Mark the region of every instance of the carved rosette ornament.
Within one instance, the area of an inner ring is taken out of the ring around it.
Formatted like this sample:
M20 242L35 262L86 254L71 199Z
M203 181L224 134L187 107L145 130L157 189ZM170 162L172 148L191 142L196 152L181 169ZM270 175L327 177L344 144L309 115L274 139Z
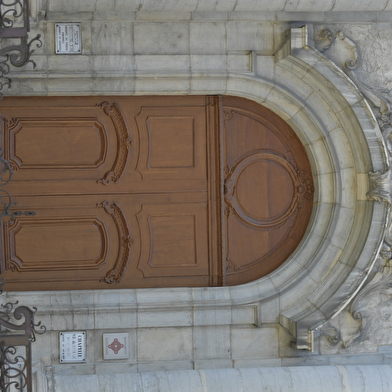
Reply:
M107 172L103 178L96 182L107 186L112 182L117 183L120 179L125 169L127 162L130 149L132 145L132 141L124 118L119 107L115 103L111 104L105 101L98 105L99 107L103 109L104 113L110 117L115 129L117 137L117 156L111 170Z
M110 284L116 282L120 282L128 264L130 257L130 253L134 240L131 236L124 214L117 203L106 200L101 203L97 204L97 207L103 208L108 214L112 216L117 228L119 240L117 259L114 268L109 271L106 276L100 279L100 281Z
M225 201L229 208L229 211L233 211L237 216L241 220L248 225L256 227L260 230L270 230L286 224L289 219L296 215L298 211L302 206L303 200L311 197L313 192L313 188L310 175L305 172L300 170L286 159L282 154L272 150L262 150L249 156L240 161L233 169L227 166L225 171L227 175L224 185ZM241 196L237 193L238 183L246 174L247 169L253 165L264 163L272 164L278 167L287 181L291 183L292 190L291 194L287 194L287 206L280 212L272 216L264 216L266 217L257 216L243 207Z

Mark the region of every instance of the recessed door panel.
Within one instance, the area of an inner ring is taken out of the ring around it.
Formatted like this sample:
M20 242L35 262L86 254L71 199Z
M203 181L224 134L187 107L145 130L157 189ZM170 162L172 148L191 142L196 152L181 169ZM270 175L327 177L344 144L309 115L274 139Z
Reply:
M143 205L141 211L137 216L140 227L142 241L140 259L138 268L146 278L162 276L171 277L201 275L209 276L208 250L208 238L207 207L206 203L182 203L176 204Z
M140 113L136 118L138 127L140 142L140 151L137 168L143 179L149 180L188 179L205 179L207 167L206 163L206 126L205 107L143 107Z

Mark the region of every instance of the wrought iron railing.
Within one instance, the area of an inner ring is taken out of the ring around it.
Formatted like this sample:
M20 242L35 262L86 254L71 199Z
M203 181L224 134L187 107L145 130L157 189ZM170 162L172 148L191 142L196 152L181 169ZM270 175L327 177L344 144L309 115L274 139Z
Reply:
M0 377L0 392L11 392L15 391L26 392L32 392L32 358L31 345L36 339L36 334L41 334L45 332L46 328L40 323L34 323L34 316L36 308L31 309L25 306L14 307L18 302L0 305L0 366L1 370ZM3 280L0 284L0 295L2 292Z
M11 69L10 64L16 67L20 67L30 62L32 63L35 69L36 64L30 58L31 54L35 51L30 48L35 41L37 48L42 46L39 33L33 40L28 41L28 33L30 30L29 16L30 12L29 4L29 0L0 0L0 88L0 100L3 96L3 89L11 86L11 79L7 76ZM14 39L19 39L21 43L15 43Z

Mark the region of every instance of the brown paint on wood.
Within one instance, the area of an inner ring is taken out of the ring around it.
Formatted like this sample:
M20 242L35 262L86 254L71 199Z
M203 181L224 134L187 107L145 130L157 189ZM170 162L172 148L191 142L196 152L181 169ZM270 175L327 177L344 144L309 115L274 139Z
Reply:
M255 103L241 98L204 96L181 97L94 97L6 98L1 102L3 154L15 171L12 181L7 187L17 205L12 209L36 211L36 216L20 216L12 223L5 219L1 225L1 240L7 290L37 290L232 285L254 280L272 271L282 264L298 245L306 229L312 209L313 193L311 173L305 150L292 130L284 121L270 111Z

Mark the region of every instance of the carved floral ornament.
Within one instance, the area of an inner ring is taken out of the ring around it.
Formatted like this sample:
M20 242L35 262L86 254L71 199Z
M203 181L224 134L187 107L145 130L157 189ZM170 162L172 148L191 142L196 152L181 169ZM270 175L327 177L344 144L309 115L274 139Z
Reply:
M392 112L391 108L392 100L389 96L387 91L369 86L358 79L354 71L359 66L357 49L355 43L348 38L341 32L334 34L329 30L324 29L317 32L315 36L315 48L324 53L341 68L350 78L368 101L374 114L382 133L389 169L384 172L369 172L370 190L367 195L370 200L392 204L392 172L390 168L392 161ZM352 319L349 323L357 325L349 329L349 333L340 330L333 321L324 324L317 332L319 336L326 336L329 343L333 345L341 344L342 348L348 348L355 342L369 340L369 336L375 334L377 326L372 326L372 309L379 309L380 317L383 306L389 306L392 298L392 215L391 212L389 222L386 228L382 246L376 262L376 272L365 284L347 308L348 314Z

